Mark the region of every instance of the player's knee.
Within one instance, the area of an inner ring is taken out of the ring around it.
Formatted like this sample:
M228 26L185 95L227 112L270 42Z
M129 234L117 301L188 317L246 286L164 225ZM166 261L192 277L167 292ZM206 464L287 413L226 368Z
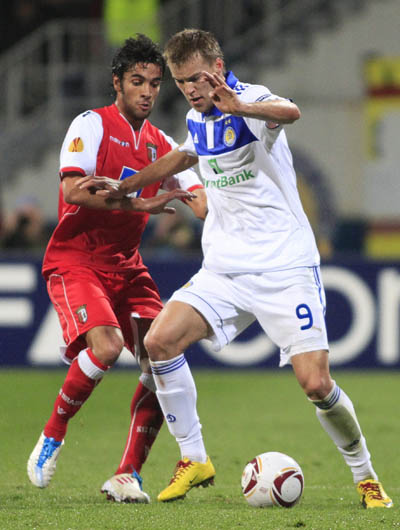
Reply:
M162 339L162 335L157 332L150 329L147 333L144 338L144 345L148 353L150 359L154 361L162 360L165 358L164 343Z
M319 373L315 374L310 374L301 384L302 387L308 398L315 400L321 400L325 398L329 393L332 389L333 383L329 375Z
M105 365L110 366L114 364L118 358L123 348L124 344L123 338L116 334L108 336L94 345L93 350L94 355Z
M176 353L176 349L174 344L168 336L168 334L162 331L154 330L150 329L147 333L144 338L144 344L149 356L152 361L158 361L167 360L175 356L180 352Z

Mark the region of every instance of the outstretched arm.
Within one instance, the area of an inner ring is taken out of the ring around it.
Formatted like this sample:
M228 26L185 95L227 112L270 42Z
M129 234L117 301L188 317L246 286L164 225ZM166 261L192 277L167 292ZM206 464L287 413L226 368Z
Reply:
M178 173L193 166L197 163L198 158L190 156L176 148L148 166L131 176L125 179L121 182L101 177L92 176L81 178L77 185L83 190L102 190L97 192L98 195L107 197L120 198L148 185Z
M168 213L175 213L175 209L166 205L173 199L183 199L189 203L193 199L197 196L181 189L176 189L166 193L149 198L130 198L126 197L118 198L105 197L92 193L87 189L81 189L77 183L82 179L81 175L75 174L63 178L62 185L64 198L67 203L82 206L89 208L105 210L113 210L136 211L147 212L151 214Z
M215 105L221 112L238 116L253 118L265 121L270 121L281 124L292 123L300 118L300 111L296 104L288 100L266 100L257 102L247 103L239 99L235 91L228 86L223 76L216 73L212 74L205 71L202 73L210 83L212 90L209 94Z

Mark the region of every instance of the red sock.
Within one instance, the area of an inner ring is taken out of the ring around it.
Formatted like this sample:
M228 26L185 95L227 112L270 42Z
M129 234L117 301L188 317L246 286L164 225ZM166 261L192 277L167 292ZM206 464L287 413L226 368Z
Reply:
M78 411L91 394L96 385L102 380L98 375L96 379L87 376L82 370L80 366L77 357L72 363L69 369L65 380L55 401L53 411L51 416L44 428L44 433L46 437L52 437L58 441L63 441L67 430L68 422ZM89 347L85 352L94 366L101 370L105 370L108 368L102 365L94 356Z
M139 380L139 383L131 403L131 423L124 453L118 468L115 474L128 473L136 472L140 473L141 468L146 459L152 445L155 440L163 422L163 414L155 393L148 389Z

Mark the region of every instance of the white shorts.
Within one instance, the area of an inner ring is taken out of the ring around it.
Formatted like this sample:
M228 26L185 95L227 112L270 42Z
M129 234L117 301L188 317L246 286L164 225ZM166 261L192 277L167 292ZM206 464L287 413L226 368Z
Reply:
M324 349L328 351L328 344L325 320L325 293L320 276L319 267L300 267L294 269L254 274L217 274L203 268L183 287L174 292L170 300L185 302L198 310L212 327L214 334L208 339L212 341L213 348L217 351L229 343L252 323L257 320L267 335L280 349L280 367L290 363L290 358L296 354Z

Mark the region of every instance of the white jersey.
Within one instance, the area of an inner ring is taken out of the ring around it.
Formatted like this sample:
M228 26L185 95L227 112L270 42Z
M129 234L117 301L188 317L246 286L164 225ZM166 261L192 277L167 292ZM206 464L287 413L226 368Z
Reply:
M282 126L257 119L239 117L222 113L214 106L208 114L203 114L191 109L187 115L188 136L180 150L199 157L200 172L207 195L209 213L206 218L202 238L205 268L218 273L239 273L283 270L301 266L314 266L319 264L319 256L312 230L301 204L296 184L296 177L285 133ZM240 83L230 71L226 78L227 83L244 102L253 102L268 99L280 99L263 86Z

